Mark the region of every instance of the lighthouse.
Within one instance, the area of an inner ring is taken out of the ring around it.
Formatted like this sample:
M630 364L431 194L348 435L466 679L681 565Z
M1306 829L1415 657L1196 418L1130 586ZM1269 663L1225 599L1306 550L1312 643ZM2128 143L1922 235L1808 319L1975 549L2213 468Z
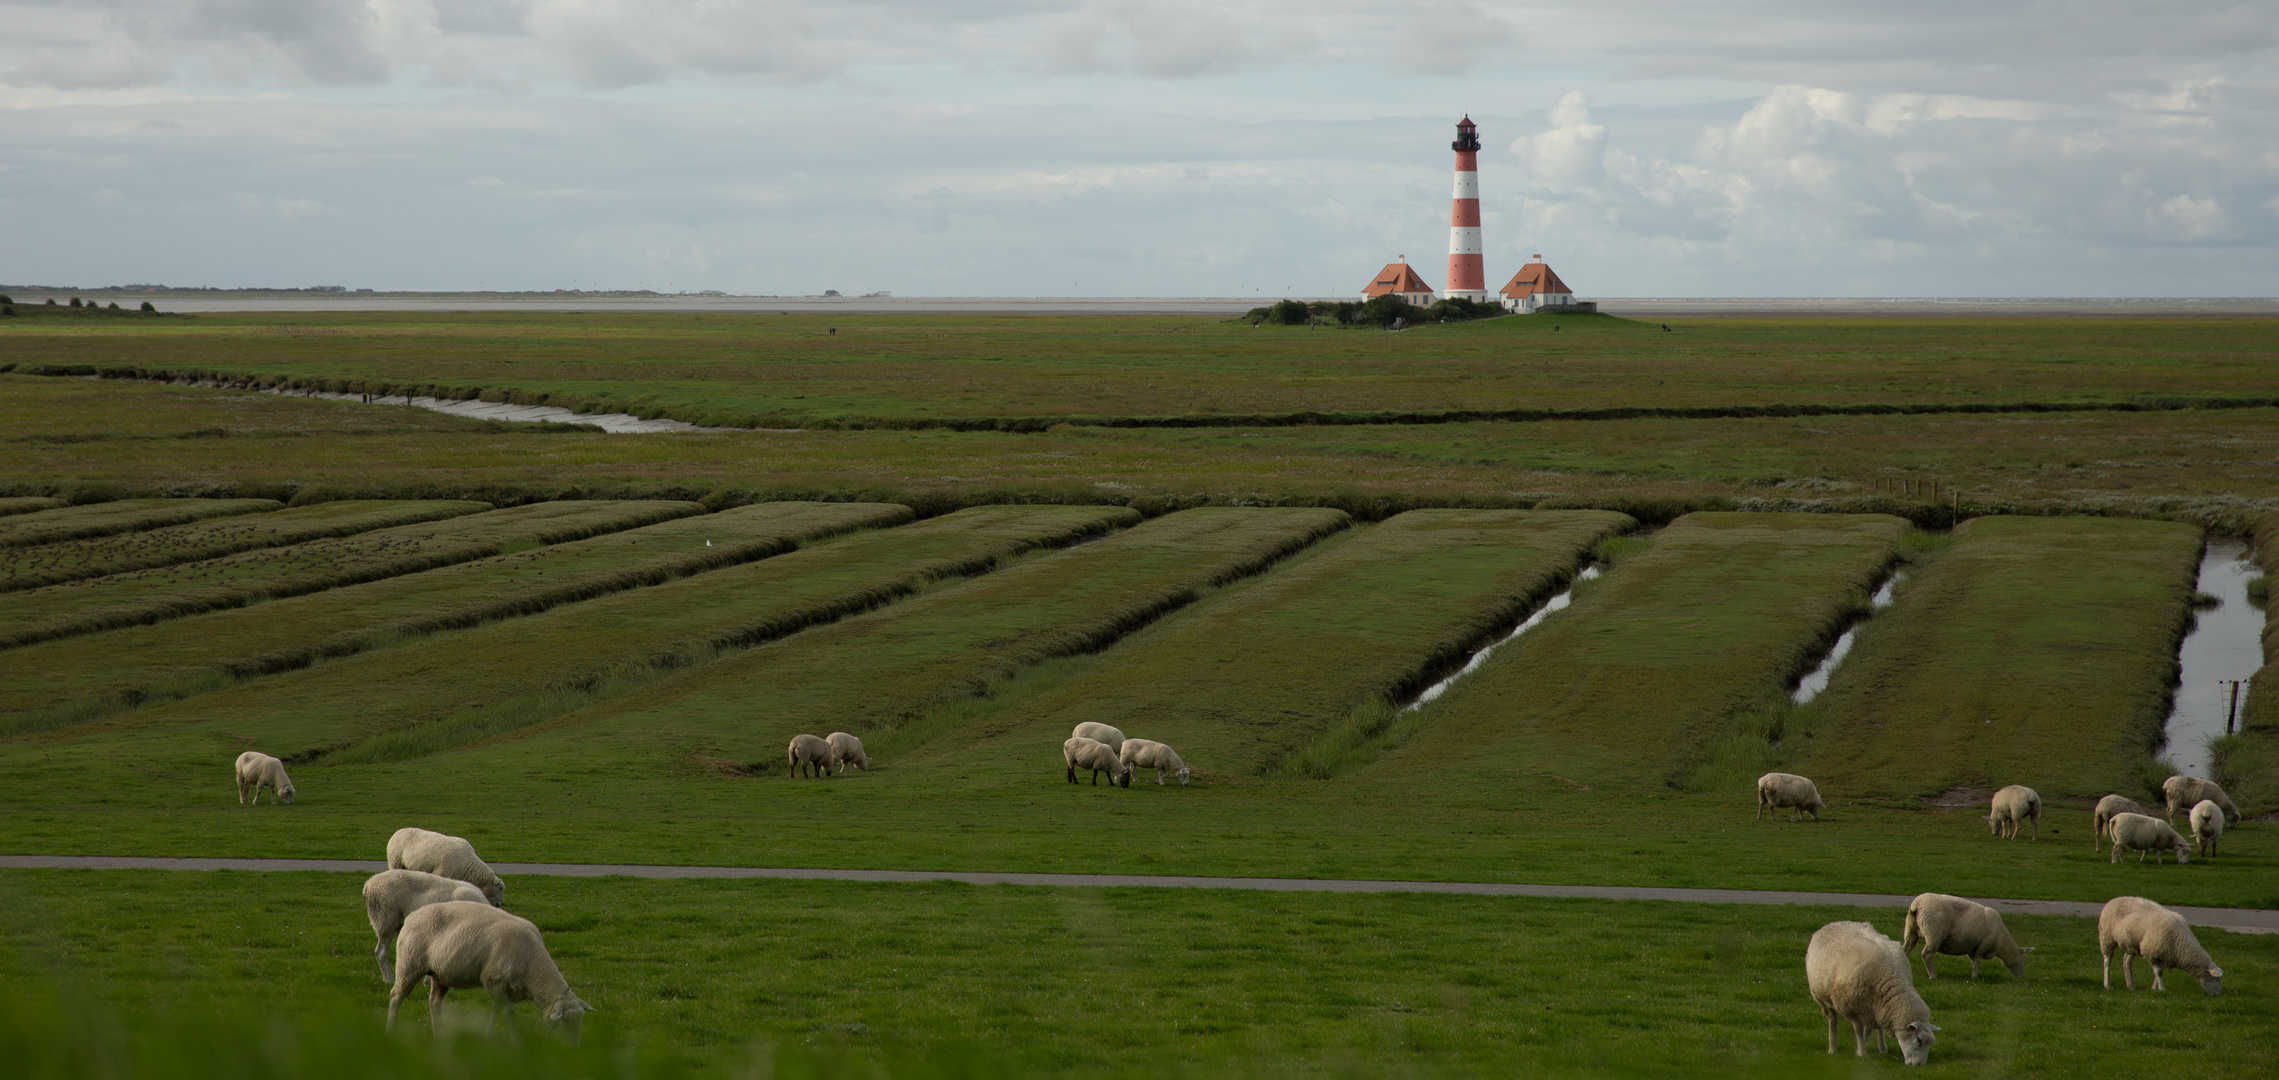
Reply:
M1484 303L1491 297L1485 286L1477 165L1477 153L1480 147L1475 125L1466 114L1457 126L1459 136L1451 145L1455 153L1454 184L1446 296Z

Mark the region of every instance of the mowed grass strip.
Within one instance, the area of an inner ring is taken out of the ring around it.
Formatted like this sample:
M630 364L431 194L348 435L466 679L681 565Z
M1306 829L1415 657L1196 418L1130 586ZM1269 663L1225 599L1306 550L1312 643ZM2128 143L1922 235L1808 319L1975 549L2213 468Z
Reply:
M66 501L54 498L31 496L0 497L0 517L11 516L59 508L69 505Z
M511 1014L511 1031L483 1039L486 1005L479 989L445 999L445 1037L430 1044L424 992L406 1002L396 1038L382 1036L387 988L377 977L356 874L0 871L0 985L8 996L0 1047L25 1075L584 1076L1143 1076L1852 1076L1902 1071L1897 1055L1855 1060L1848 1029L1833 1057L1801 963L1811 933L1832 920L1863 920L1898 939L1902 912L1888 909L1158 889L1060 889L820 882L517 878L508 892L513 911L535 923L572 989L593 1005L578 1049L545 1035L526 1004ZM2231 1077L2262 1075L2279 1047L2266 990L2279 975L2279 937L2204 930L2197 936L2226 973L2224 995L2207 998L2189 980L2157 994L2140 962L2138 991L2102 990L2093 919L2010 915L2004 922L2031 954L2023 979L1944 958L1942 978L1913 980L1941 1029L1929 1061L1934 1075ZM48 1070L58 1062L104 1061L103 1070Z
M1594 511L1417 510L1324 543L1321 550L1183 610L1099 655L1090 667L1005 712L966 726L957 739L961 756L995 757L1018 745L1029 756L1060 757L1060 741L1078 722L1099 721L1176 747L1193 769L1237 777L1260 773L1361 709L1380 715L1461 663L1468 653L1504 631L1571 577L1598 540L1636 527L1626 515ZM1311 761L1325 776L1333 761Z
M910 510L893 504L784 502L753 505L266 603L0 651L0 736L46 730L218 689L237 680L305 667L319 660L404 643L441 630L469 627L784 553L805 543L854 529L890 526L910 520Z
M968 696L1042 661L1094 652L1216 587L1254 574L1351 523L1340 510L1204 508L1170 514L1081 548L1052 553L982 578L944 588L892 608L817 629L570 715L537 734L495 750L517 760L600 754L623 768L670 769L694 759L780 772L791 735L845 730L867 739L891 731L935 705Z
M2179 643L2188 626L2201 548L2199 529L2178 523L2098 518L1985 517L1964 522L1948 550L1911 577L1895 605L1862 626L1853 650L1809 713L1796 769L1819 780L1823 795L1928 796L1959 788L1991 791L2012 783L2031 786L2046 798L2153 797L2159 777L2147 774L2171 704Z
M1877 515L1700 513L1684 516L1654 536L1650 546L1619 561L1604 578L1578 586L1572 605L1502 649L1487 663L1418 712L1414 742L1362 775L1404 784L1456 764L1496 776L1552 775L1583 785L1663 789L1699 766L1713 741L1736 712L1782 694L1815 661L1893 558L1893 545L1909 526L1900 519Z
M1122 508L1001 506L970 510L896 528L859 533L780 556L358 656L150 709L90 730L67 745L29 744L14 764L41 771L62 760L85 761L87 769L114 770L130 759L160 760L180 768L184 783L204 775L214 754L239 743L297 761L357 762L399 760L529 726L718 656L902 598L944 578L985 572L1032 549L1066 543L1138 521L1138 513Z
M29 514L12 514L0 520L0 548L47 544L184 524L210 518L279 510L284 504L270 499L144 498L40 510Z
M593 536L704 512L697 503L665 500L567 500L512 507L443 521L406 526L69 583L0 595L0 648L169 619L406 574L518 550Z
M349 536L378 529L444 519L492 509L489 503L460 500L343 500L256 514L46 545L0 549L0 592L19 590L339 536Z

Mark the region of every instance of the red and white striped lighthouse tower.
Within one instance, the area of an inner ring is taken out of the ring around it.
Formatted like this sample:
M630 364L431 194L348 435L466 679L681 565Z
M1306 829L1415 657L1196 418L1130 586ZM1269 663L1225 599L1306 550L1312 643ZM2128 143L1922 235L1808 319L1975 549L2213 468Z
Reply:
M1480 147L1475 125L1467 116L1457 125L1459 136L1451 145L1456 154L1447 283L1443 296L1482 302L1489 300L1484 269L1477 167L1477 153Z

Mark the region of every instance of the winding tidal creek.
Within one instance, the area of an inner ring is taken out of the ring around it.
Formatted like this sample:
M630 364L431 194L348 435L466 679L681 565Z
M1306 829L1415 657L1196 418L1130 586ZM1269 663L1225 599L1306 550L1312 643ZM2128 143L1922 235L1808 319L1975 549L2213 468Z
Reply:
M1801 680L1791 695L1792 704L1805 704L1825 690L1836 669L1852 648L1858 627L1856 620L1837 640L1818 666ZM1887 578L1871 599L1871 611L1881 611L1894 603L1894 590L1905 577L1904 572L1898 572Z
M1416 709L1444 694L1455 682L1482 666L1497 649L1535 627L1552 614L1571 605L1574 583L1553 596L1506 636L1479 649L1461 669L1428 687L1404 707L1404 711ZM1575 584L1596 579L1601 575L1596 565L1585 568L1576 575Z
M2226 733L2227 716L2233 712L2233 681L2238 681L2238 700L2245 701L2246 683L2263 664L2260 640L2265 621L2264 613L2247 599L2246 584L2259 573L2243 542L2233 539L2210 539L2198 575L2198 591L2221 598L2221 605L2197 610L2194 625L2179 647L2180 681L2166 725L2166 759L2185 775L2207 777L2210 763L2207 741Z

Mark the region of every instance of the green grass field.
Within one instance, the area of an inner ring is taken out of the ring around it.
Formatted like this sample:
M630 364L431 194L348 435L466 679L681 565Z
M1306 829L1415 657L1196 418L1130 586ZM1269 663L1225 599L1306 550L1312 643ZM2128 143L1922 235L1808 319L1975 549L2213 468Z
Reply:
M2049 798L2090 799L2117 791L2142 800L2157 795L2157 780L2145 771L2167 715L2201 549L2198 531L2177 524L2121 520L1988 518L1965 523L1949 549L1908 581L1903 602L1864 625L1854 648L1822 697L1791 721L1797 771L1861 794L1925 797L1958 788L1985 791L2021 782Z
M1758 763L1731 761L1717 741L1735 715L1776 699L1805 672L1894 558L1893 546L1907 526L1896 519L1875 516L1702 514L1681 519L1653 537L1650 545L1622 560L1607 578L1578 587L1574 605L1499 652L1480 670L1419 712L1415 742L1377 768L1409 782L1455 758L1505 779L1541 773L1592 786L1645 787L1679 784L1701 791L1753 792Z
M856 503L769 503L706 514L266 603L0 651L0 733L24 733L93 720L127 710L209 692L246 679L412 641L441 630L460 629L771 556L850 529L898 524L910 518L906 507Z
M266 499L147 498L118 500L90 505L53 508L30 503L28 509L40 511L31 515L12 514L0 522L0 549L67 542L176 525L218 517L279 510L281 503Z
M572 987L593 1005L584 1053L559 1049L519 1010L523 1041L504 1073L619 1075L636 1053L646 1075L734 1075L785 1050L818 1064L897 1061L884 1075L1354 1076L1689 1075L1858 1076L1847 1029L1835 1058L1803 981L1803 942L1825 921L1863 917L1897 938L1899 911L1447 897L741 882L523 879L513 882L516 908L540 926ZM129 1029L212 1017L256 1037L215 1051L233 1075L282 1075L298 1053L330 1075L461 1075L427 1049L425 1002L407 1004L402 1041L375 1037L385 1001L354 875L0 871L8 939L0 964L17 996L52 980L93 1001L57 1018L77 1037L110 1007ZM2023 980L1996 972L1974 982L1948 957L1945 978L1916 981L1941 1028L1928 1075L2253 1076L2279 1048L2267 993L2234 991L2279 979L2279 938L2208 931L2201 938L2226 971L2226 994L2209 999L2188 982L2167 992L2101 990L2093 924L2076 918L2012 917L2014 935L2036 948ZM6 1027L15 1062L60 1040L23 1023L36 1012L16 1006ZM480 1025L481 1010L455 995L445 1003L452 1026Z
M13 591L299 543L436 520L492 509L488 504L462 501L347 500L83 540L0 550L0 591Z
M1026 680L1017 692L956 704L916 726L956 732L923 763L926 768L968 772L1019 750L1026 768L1043 768L1076 723L1098 722L1178 747L1213 776L1258 775L1346 727L1368 723L1462 663L1469 652L1509 627L1571 576L1596 541L1635 525L1628 518L1603 512L1445 511L1413 511L1325 542L1302 559L1124 641L1071 677ZM1308 754L1302 768L1327 775L1355 751L1350 734L1328 751Z
M0 365L221 371L351 390L480 388L489 397L811 429L619 436L232 389L0 373L0 500L0 525L77 518L163 528L125 497L262 497L263 520L341 499L468 499L576 516L580 500L655 499L678 519L0 653L0 852L366 858L405 824L468 836L490 860L1360 878L1912 893L2279 908L2279 724L2266 686L2215 767L2249 812L2212 861L2114 864L2088 850L2089 796L2157 779L2150 753L2203 529L2236 534L2279 517L2279 408L2261 407L2274 340L2259 320L1699 320L1672 326L1524 318L1385 334L1168 319L258 316L0 326ZM1829 1059L1800 971L1804 939L1829 918L1868 917L1896 935L1898 911L1438 897L518 877L509 892L597 1012L584 1048L461 1035L385 1037L354 876L0 871L0 1056L43 1075L727 1076L1278 1075L1859 1075L1849 1051ZM1918 981L1945 1028L1932 1070L1974 1075L2253 1075L2273 1053L2277 938L2204 932L2227 974L2223 997L2099 991L2090 920L2010 917L2033 956L2028 977ZM1088 718L1173 743L1197 770L1193 786L1066 784L1059 741ZM1588 561L1601 575L1422 709L1394 705L1560 589ZM1792 708L1787 694L1896 566L1909 576L1816 703ZM2040 843L1991 840L1972 790L2024 778L2048 797ZM817 781L782 775L790 733L860 732L874 768ZM1829 804L1820 822L1755 821L1754 777L1772 767L1814 773ZM291 756L297 805L240 807L228 763L248 745Z
M768 774L785 768L787 742L798 733L852 732L889 759L943 730L909 725L928 708L974 695L1043 661L1092 653L1214 588L1253 574L1350 524L1345 514L1329 510L1204 508L1162 517L1082 547L1048 554L877 612L827 625L682 674L547 723L524 744L502 746L468 755L475 766L497 754L521 760L533 755L590 766L609 760L628 770L670 772L737 764ZM1056 753L1065 734L1049 740Z
M267 313L83 325L44 323L0 327L0 364L71 369L117 368L297 382L351 392L424 392L675 416L693 421L777 425L1038 422L1085 418L1428 414L1511 409L1708 408L1767 405L2070 403L2270 397L2271 322L2251 319L2042 320L2038 319L1695 319L1664 333L1658 324L1605 317L1500 319L1399 333L1272 328L1194 317L1074 317L818 315L280 315Z
M1897 513L1932 527L1950 524L1948 491L1960 488L1963 514L2057 512L2181 517L2237 533L2279 506L2279 409L1926 416L1838 416L1198 429L1065 428L1036 434L845 430L684 435L603 435L457 418L423 410L166 385L0 375L0 422L58 437L16 444L0 470L0 495L97 497L176 492L297 498L473 498L496 502L594 496L742 501L852 497L914 506L923 513L998 502L1136 503L1153 509L1204 504L1335 505L1368 520L1428 506L1613 508L1659 522L1693 509L1790 509ZM227 431L227 438L171 437L207 429Z
M548 544L578 539L703 512L701 506L687 502L586 500L541 503L327 539L0 595L0 648L137 625L386 578Z

